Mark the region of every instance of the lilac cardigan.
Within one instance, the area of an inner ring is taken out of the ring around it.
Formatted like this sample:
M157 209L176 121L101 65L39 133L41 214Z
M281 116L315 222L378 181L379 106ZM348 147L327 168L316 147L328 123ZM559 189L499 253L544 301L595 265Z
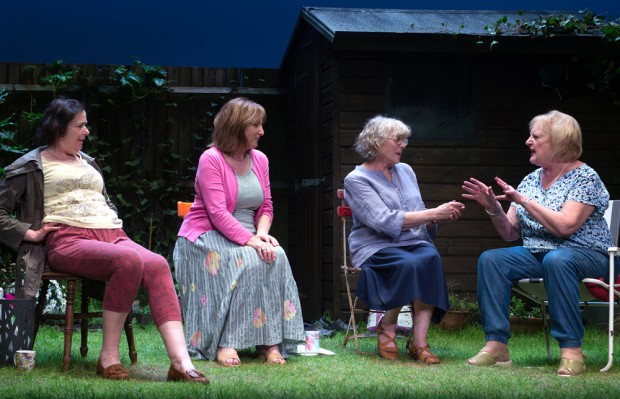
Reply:
M189 212L185 217L178 233L178 237L184 237L193 242L197 240L199 236L208 231L216 230L232 242L243 245L254 235L232 216L236 205L238 194L238 184L234 170L226 161L222 153L217 148L213 147L203 152L199 161L195 182L195 189L196 193L193 204ZM264 199L255 216L255 225L261 215L267 215L273 221L273 209L270 188L268 159L265 154L257 150L251 150L252 168L263 190Z

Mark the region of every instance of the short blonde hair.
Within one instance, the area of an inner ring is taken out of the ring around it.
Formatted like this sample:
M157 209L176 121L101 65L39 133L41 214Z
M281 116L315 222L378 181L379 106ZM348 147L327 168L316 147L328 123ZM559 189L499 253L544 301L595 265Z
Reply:
M376 158L379 149L388 138L402 139L406 139L411 136L411 128L399 119L377 115L366 122L364 127L356 139L354 146L357 153L370 162Z
M553 159L557 161L564 162L574 161L579 159L582 153L582 133L579 125L575 118L569 115L555 110L550 111L550 112L536 116L531 120L529 125L530 131L538 123L541 129L549 135Z
M247 140L245 136L245 130L247 126L255 124L264 124L266 119L266 114L265 110L260 104L243 97L239 97L230 100L223 105L214 118L214 127L211 146L215 146L222 152L226 154L231 155L241 147L247 145Z

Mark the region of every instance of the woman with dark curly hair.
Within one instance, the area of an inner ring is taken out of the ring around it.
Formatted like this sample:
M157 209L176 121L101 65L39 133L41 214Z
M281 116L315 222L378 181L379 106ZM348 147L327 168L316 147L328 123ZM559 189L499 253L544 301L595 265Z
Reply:
M23 296L32 297L36 295L46 261L53 271L69 273L95 280L107 281L103 302L103 343L96 369L105 379L129 379L129 372L120 364L119 343L126 318L140 286L149 293L149 303L155 323L164 341L171 363L167 380L209 383L208 379L194 368L185 345L180 309L169 266L165 258L146 249L129 239L122 229L123 224L106 191L101 170L95 159L82 152L82 147L89 134L85 106L77 100L60 98L52 101L45 110L37 135L42 146L27 153L5 168L5 176L0 185L0 241L18 252L17 265L24 264L27 272ZM13 218L12 212L20 205L20 220Z

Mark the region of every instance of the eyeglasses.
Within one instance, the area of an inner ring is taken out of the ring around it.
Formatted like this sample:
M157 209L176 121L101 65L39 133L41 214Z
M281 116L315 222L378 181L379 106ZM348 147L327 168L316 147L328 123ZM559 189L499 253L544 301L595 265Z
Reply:
M398 146L402 145L407 146L408 144L408 139L404 138L398 138L388 137L388 139L393 140Z

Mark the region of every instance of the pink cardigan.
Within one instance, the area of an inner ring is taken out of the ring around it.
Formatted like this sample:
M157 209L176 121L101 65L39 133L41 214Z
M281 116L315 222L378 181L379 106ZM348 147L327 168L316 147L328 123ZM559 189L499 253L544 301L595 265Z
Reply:
M236 204L238 192L238 184L234 170L226 161L222 153L216 147L212 147L202 153L199 162L195 182L195 189L196 193L192 207L182 222L178 235L194 242L204 233L211 230L216 230L233 242L243 246L254 235L232 216ZM273 221L273 209L270 188L268 159L265 154L257 150L251 150L252 169L256 175L263 190L264 200L256 213L255 224L260 216L267 215Z

